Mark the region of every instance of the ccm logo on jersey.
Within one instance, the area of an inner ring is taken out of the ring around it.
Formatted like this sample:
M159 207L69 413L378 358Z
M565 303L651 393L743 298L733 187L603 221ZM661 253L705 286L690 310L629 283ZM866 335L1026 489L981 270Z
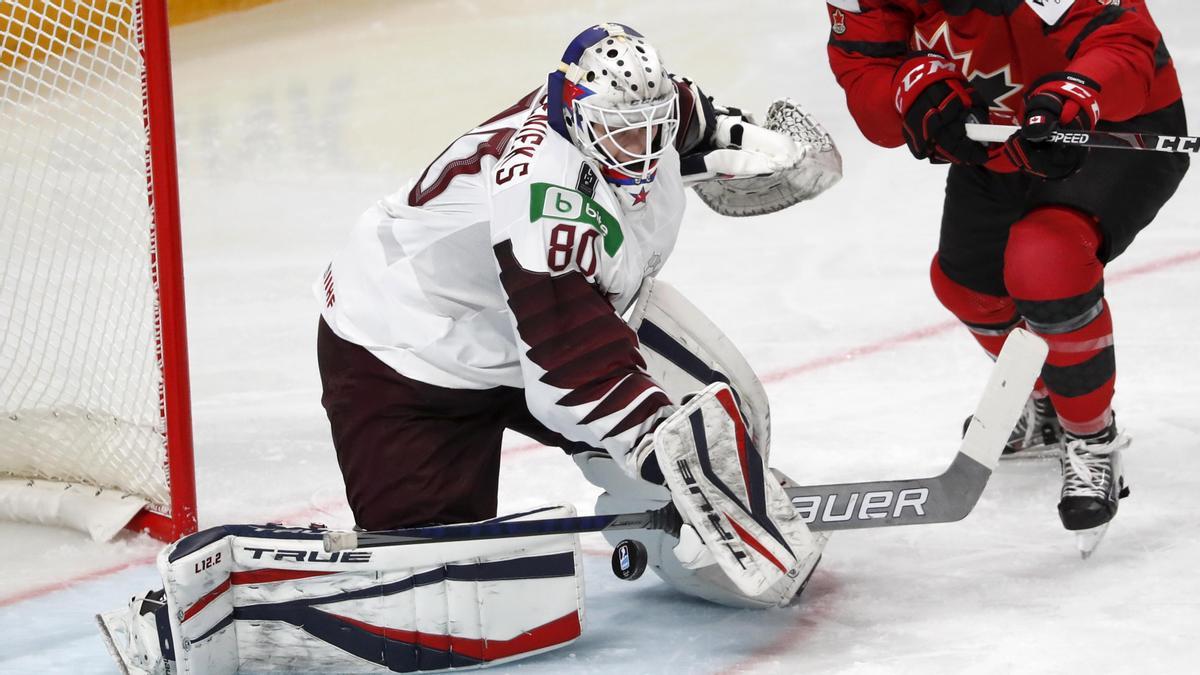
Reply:
M792 502L800 516L807 524L819 520L823 522L836 522L901 517L905 508L911 508L917 516L925 516L924 506L929 497L929 488L913 488L896 491L875 491L863 493L851 492L844 506L837 506L839 495L818 495L793 497ZM835 509L839 509L842 513L835 513Z
M370 561L372 551L356 551L334 552L325 557L317 551L289 550L279 550L244 546L244 550L252 553L252 559L258 560L266 558L275 561L280 561L320 563L365 563Z

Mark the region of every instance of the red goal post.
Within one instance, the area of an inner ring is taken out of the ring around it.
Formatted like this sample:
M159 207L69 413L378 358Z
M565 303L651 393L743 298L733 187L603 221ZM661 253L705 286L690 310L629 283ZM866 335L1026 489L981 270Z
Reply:
M166 0L4 0L0 10L0 262L0 517L74 526L101 540L126 527L169 541L197 530L173 105Z

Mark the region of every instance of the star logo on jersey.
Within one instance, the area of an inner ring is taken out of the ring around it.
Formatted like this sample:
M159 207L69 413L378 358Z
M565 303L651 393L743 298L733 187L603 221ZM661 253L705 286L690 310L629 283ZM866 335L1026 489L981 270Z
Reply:
M633 205L643 204L647 202L649 191L643 186L640 191L633 194Z
M841 9L834 9L831 15L831 19L832 23L831 28L834 34L843 35L846 31L845 15Z
M927 39L919 30L915 31L917 49L934 51L948 57L959 65L960 71L973 87L988 104L991 113L1012 123L1016 122L1016 109L1007 103L1024 88L1024 84L1012 82L1011 64L1006 64L1000 68L989 72L974 67L974 53L970 50L959 52L955 50L949 31L948 23L944 23Z

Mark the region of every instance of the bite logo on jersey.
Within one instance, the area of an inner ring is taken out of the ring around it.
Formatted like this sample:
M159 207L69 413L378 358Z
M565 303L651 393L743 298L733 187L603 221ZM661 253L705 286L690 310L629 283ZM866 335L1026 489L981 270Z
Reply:
M604 240L604 250L611 257L615 255L623 243L623 232L617 219L593 199L578 191L547 183L535 183L531 185L530 222L546 219L562 222L576 222L586 224L600 232Z

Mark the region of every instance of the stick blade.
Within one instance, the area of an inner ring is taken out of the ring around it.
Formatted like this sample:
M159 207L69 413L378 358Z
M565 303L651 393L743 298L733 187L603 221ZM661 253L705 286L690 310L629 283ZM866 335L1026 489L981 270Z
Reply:
M962 441L961 452L990 470L995 469L1008 439L1040 374L1048 352L1048 346L1042 339L1023 329L1017 328L1009 335L997 359L985 389Z

